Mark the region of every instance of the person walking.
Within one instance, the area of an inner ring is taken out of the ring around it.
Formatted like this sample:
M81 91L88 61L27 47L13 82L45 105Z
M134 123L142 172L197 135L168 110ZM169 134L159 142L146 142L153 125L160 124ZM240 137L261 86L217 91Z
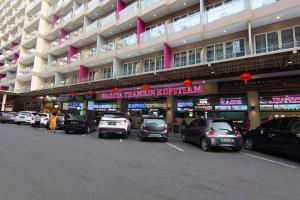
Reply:
M35 128L35 129L39 129L40 128L41 118L39 114L40 113L37 113L34 118L35 122L34 124Z
M56 121L57 122L56 114L57 113L53 112L50 118L50 122L49 127L51 131L52 129L54 134L56 129L57 125Z

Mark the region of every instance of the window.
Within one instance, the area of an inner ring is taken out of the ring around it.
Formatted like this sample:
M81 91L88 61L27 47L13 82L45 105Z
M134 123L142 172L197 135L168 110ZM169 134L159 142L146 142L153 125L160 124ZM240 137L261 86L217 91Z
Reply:
M103 78L105 79L112 78L112 68L104 68L103 71Z
M201 62L201 49L199 48L195 48L197 49L193 49L186 51L185 51L174 53L174 63L175 67L190 65L197 64Z
M299 134L300 132L300 120L296 120L292 121L289 125L289 130L293 133Z
M138 62L132 62L130 63L124 63L123 66L123 76L136 74L136 69Z
M260 34L262 35L257 35L256 34L255 39L256 53L262 53L266 52L266 43L265 34Z
M299 47L300 45L300 26L296 26L298 27L295 27L295 32L296 46Z
M207 49L207 53L206 51L207 55L207 62L215 61L214 60L214 46L208 46Z
M235 57L237 57L244 56L245 54L245 43L244 39L238 39L240 40L235 40L233 43Z
M89 80L90 81L94 81L95 79L95 75L96 71L90 71L88 76Z
M281 30L282 46L283 49L289 48L293 48L294 46L294 41L293 28L291 28L289 29Z
M234 51L233 46L234 46L233 42L227 42L225 45L225 51L227 60L229 58L235 57L234 56Z
M160 70L163 68L163 56L160 56L158 57L146 59L144 61L144 72L146 72Z
M224 57L223 48L223 44L216 44L215 47L215 59L218 60L222 60Z
M130 46L134 44L136 44L137 40L137 36L136 33L132 33L130 34L124 35L123 38L123 44L125 47Z
M274 51L279 49L278 34L278 32L274 32L270 33L267 33L267 37L268 51Z
M279 120L277 119L273 120L263 123L260 127L262 128L269 129L277 129L279 124Z

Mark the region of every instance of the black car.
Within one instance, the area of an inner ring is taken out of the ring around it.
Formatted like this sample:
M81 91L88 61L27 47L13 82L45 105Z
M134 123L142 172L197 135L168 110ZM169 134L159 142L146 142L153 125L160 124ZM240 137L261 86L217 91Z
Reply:
M15 117L15 115L18 113L12 112L0 112L0 123L14 123Z
M214 147L231 147L233 151L240 151L243 145L243 141L239 130L235 126L231 120L212 118L207 118L205 119L197 119L193 120L183 132L182 135L182 140L185 142L189 142L201 145L203 151L210 151Z
M288 154L296 156L300 156L300 117L287 117L285 118L280 118L271 120L262 124L254 130L248 132L244 138L245 148L249 150L261 149L274 151Z
M156 117L143 117L140 132L139 130L138 136L140 140L141 141L145 141L145 139L150 138L158 138L165 142L169 141L168 140L168 128L164 118Z
M64 125L62 126L61 130L64 130L66 134L71 133L69 132L80 133L84 133L88 134L93 131L96 130L97 125L96 123L96 119L92 117L84 116L71 116L70 118L64 121Z

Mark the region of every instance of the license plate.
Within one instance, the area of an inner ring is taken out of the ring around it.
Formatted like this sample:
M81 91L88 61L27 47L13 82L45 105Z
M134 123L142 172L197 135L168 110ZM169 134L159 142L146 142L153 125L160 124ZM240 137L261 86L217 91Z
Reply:
M149 137L161 137L161 135L159 134L150 134Z
M20 118L22 118L22 119L26 117L21 116Z
M221 141L224 143L234 143L234 139L222 138L221 137Z
M108 122L108 125L116 125L116 122Z

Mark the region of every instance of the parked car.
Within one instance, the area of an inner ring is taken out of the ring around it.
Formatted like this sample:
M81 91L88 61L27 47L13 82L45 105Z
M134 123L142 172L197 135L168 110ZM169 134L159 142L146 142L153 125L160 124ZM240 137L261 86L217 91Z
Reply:
M285 118L280 118L271 120L262 124L254 130L248 132L244 138L244 145L246 149L250 150L261 149L270 150L274 151L288 154L296 156L300 156L300 117L287 117Z
M39 113L39 114L41 118L41 120L40 125L46 127L49 119L50 118L50 114L46 113ZM35 121L35 117L33 117L31 123L32 127L34 127Z
M126 116L126 115L122 113L113 112L111 113L105 113L101 119L99 123L99 138L102 138L108 136L115 135L122 136L125 138L127 138L130 133L130 127L131 125L129 120Z
M156 117L143 117L142 122L142 124L139 132L138 135L140 141L145 141L145 139L150 138L158 138L166 142L168 141L168 128L164 118Z
M16 113L14 112L0 112L0 122L3 123L14 123Z
M209 151L215 147L230 147L234 151L240 151L243 145L243 142L240 131L236 128L231 120L222 119L214 118L208 118L204 119L197 119L192 121L187 128L183 131L182 136L182 140L185 142L189 142L197 144L200 144L203 151Z
M67 134L71 132L83 132L87 134L88 134L93 131L96 130L97 125L96 124L96 119L92 117L88 116L73 116L66 120L65 119L64 124L61 129L65 131L66 135Z
M15 117L15 122L18 126L19 125L23 123L27 124L31 124L32 123L32 119L33 119L37 112L31 111L22 111L18 113L17 114Z

